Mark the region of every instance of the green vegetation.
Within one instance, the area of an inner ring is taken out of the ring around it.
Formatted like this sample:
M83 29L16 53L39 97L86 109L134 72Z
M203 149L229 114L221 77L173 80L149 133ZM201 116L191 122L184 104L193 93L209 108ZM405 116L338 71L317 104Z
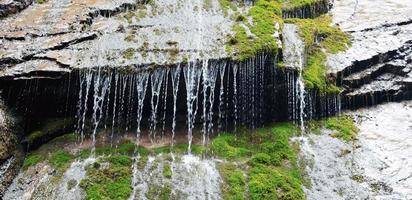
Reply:
M124 40L130 42L136 41L135 40L135 35L131 34L127 36Z
M347 142L355 140L358 132L359 132L359 130L356 126L353 120L350 116L344 115L345 116L337 117L333 117L329 118L324 121L324 127L331 130L333 130L336 132L331 136L342 139Z
M304 194L301 186L304 181L297 163L297 155L298 147L289 143L289 138L297 132L297 128L293 125L288 123L280 123L274 125L270 128L265 128L259 129L251 133L247 131L236 136L228 134L222 134L214 139L210 147L210 152L214 155L227 160L232 161L242 162L246 164L244 169L231 165L223 165L220 169L224 182L222 189L224 196L228 199L245 199L244 189L244 185L248 185L249 191L248 196L252 199L293 199L295 200L304 199ZM243 177L245 173L248 178Z
M34 166L41 162L45 161L48 163L55 169L60 173L63 173L65 169L69 166L70 162L74 159L74 156L61 149L51 153L46 153L38 151L30 153L25 159L23 165L23 170L27 170L30 166Z
M273 35L277 31L274 24L278 23L280 25L282 24L281 13L281 7L279 3L275 1L271 0L258 0L249 10L247 16L253 20L253 24L246 23L242 18L237 22L243 22L235 24L233 28L234 35L229 37L228 41L226 45L226 50L229 55L235 53L237 60L242 61L255 56L257 53L265 51L277 51L277 43Z
M358 132L359 132L359 130L354 122L353 118L347 115L342 115L344 116L336 117L331 117L326 119L315 121L313 121L309 122L309 127L311 131L312 132L316 133L320 133L320 128L324 128L335 131L331 136L334 137L341 139L347 142L355 140ZM351 152L349 151L351 150L342 150L341 155L343 156Z
M318 88L321 94L334 93L340 93L340 88L336 87L334 83L326 77L327 68L325 64L326 60L326 56L325 52L334 54L347 49L351 44L351 40L349 35L343 32L337 27L331 26L332 20L329 15L324 15L314 19L287 19L286 22L290 23L294 23L298 25L300 29L300 35L306 43L306 48L308 52L307 66L304 71L304 78L306 87L310 89L313 88Z
M172 172L171 167L169 163L165 163L163 170L163 173L164 177L169 178L173 177L172 176Z
M231 0L219 0L219 3L222 10L224 14L225 17L226 15L227 17L229 8L233 10L233 11L237 11L236 3Z
M147 199L152 200L162 200L177 199L175 198L171 198L171 193L172 191L169 185L165 185L161 186L157 185L149 185L149 190L146 194Z
M243 171L233 164L229 163L226 163L219 166L219 170L223 179L222 191L223 193L223 199L228 200L241 200L245 199L244 196L246 189L246 179Z
M36 0L36 3L41 4L48 2L48 0Z
M63 119L58 119L48 120L43 124L41 125L40 129L29 134L26 139L28 143L29 147L37 141L48 137L52 137L55 135L61 134L67 128L72 124L73 120L74 119L68 118L61 118Z
M42 156L38 154L29 154L25 159L23 165L23 170L27 170L30 166L34 166L38 163L44 161L45 158Z
M123 57L126 59L131 59L133 58L136 51L134 48L130 48L126 49L123 53Z
M308 57L307 63L307 67L304 69L303 76L305 82L305 86L310 89L317 88L318 88L322 95L323 94L338 93L342 90L336 86L332 81L328 80L326 76L327 72L327 68L325 64L326 60L326 56L325 53L320 50L314 50L312 54Z
M303 6L312 4L318 1L319 0L283 0L282 3L282 8L287 9L292 9L297 7L301 7Z
M132 162L129 156L121 155L117 155L115 156L105 157L101 158L95 163L87 167L87 178L81 181L80 186L85 190L86 194L86 199L92 200L109 199L127 199L130 195L132 191L131 184L131 179L132 175L131 164Z
M70 154L63 150L57 150L57 151L51 154L48 160L49 164L55 168L56 169L63 169L67 168L69 163L71 162L74 157Z

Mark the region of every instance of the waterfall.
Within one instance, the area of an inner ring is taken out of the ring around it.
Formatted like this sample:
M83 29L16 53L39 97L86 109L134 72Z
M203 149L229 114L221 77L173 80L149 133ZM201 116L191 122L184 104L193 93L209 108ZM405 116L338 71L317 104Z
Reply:
M219 104L219 111L218 126L219 126L218 130L220 131L224 130L222 128L223 121L222 123L223 115L223 110L224 102L223 98L224 92L224 78L225 70L226 66L222 66L224 67L221 67L219 71L220 71L220 81Z
M156 70L151 74L151 87L152 91L151 94L151 118L150 135L151 139L155 139L156 138L157 118L158 109L160 97L161 88L163 80L166 79L163 77L167 76L168 70L167 70L163 68L160 68Z
M288 78L288 83L289 87L288 96L292 92L291 96L292 102L288 105L292 107L292 120L299 120L300 127L303 134L304 130L304 126L305 110L306 105L305 100L305 88L303 79L302 74L304 63L305 48L305 44L299 36L297 26L293 24L285 24L283 29L284 43L284 60L285 66L294 69L298 71L298 75L295 79L294 75Z
M116 112L116 105L118 84L119 77L119 73L115 73L115 86L113 105L112 121L111 136L111 147L112 145L112 144L114 133Z
M190 153L191 151L192 137L195 119L197 111L198 105L198 95L199 85L201 74L201 70L197 69L197 64L196 62L192 62L182 71L184 71L184 75L186 87L187 94L187 121L188 131L187 135L188 139L188 152Z
M172 68L171 76L172 80L173 96L173 112L172 131L172 136L171 147L173 147L174 143L175 134L176 124L176 120L177 104L176 106L177 101L177 97L179 86L179 84L181 69L179 64L176 68Z
M98 71L98 75L94 81L93 110L93 123L92 144L92 152L93 154L95 150L96 136L96 132L102 117L103 109L103 103L106 96L106 93L108 93L109 86L111 81L111 76L100 76L100 68Z
M144 102L146 91L149 74L150 73L144 72L138 74L134 77L136 78L135 84L136 83L135 87L137 96L137 102L134 103L137 105L136 119L137 127L136 134L137 140L139 140L140 135L141 131L140 127L141 125L142 115Z
M211 132L213 125L213 115L214 93L217 74L219 68L217 67L213 64L209 64L207 60L203 62L202 70L203 80L203 128L202 133L203 131L202 140L202 144L205 146L208 138L208 134Z

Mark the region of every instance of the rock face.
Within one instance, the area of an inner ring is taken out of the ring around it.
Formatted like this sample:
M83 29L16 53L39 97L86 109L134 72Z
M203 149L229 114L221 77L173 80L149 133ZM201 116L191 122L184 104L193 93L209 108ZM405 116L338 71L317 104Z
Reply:
M0 99L0 163L4 162L6 160L10 157L16 143L17 139L13 129L15 125L15 121L14 120L6 111L6 109L3 103L2 99Z
M328 57L329 72L336 75L339 85L343 86L346 90L346 96L343 107L348 108L353 108L371 105L386 101L393 101L412 98L411 78L412 76L412 42L410 37L412 33L412 18L410 14L412 11L412 7L409 1L405 0L381 0L377 1L367 0L336 0L334 4L332 11L334 23L338 25L345 31L352 35L352 47L347 51L334 55Z
M229 10L227 14L223 13L218 1L188 0L189 1L159 0L149 2L128 0L112 1L101 0L93 1L74 0L74 1L50 0L41 4L36 3L19 13L0 20L0 26L4 27L0 32L0 78L52 77L57 73L64 73L76 68L111 67L126 67L131 66L140 67L150 65L166 65L189 60L227 57L224 45L227 35L231 32L233 11Z
M17 13L26 8L30 5L32 4L33 0L1 0L0 3L0 18L6 17L9 15L11 15Z
M15 119L8 113L6 108L3 103L3 101L0 97L0 199L4 192L13 179L17 173L19 169L19 165L21 161L21 156L18 148L17 141L17 137L16 133L19 129L17 128Z
M330 132L324 130L321 135L317 134L311 134L304 137L301 141L301 155L308 164L306 168L307 173L312 182L312 187L305 190L308 199L412 199L412 160L411 153L412 141L410 136L412 132L412 101L400 103L390 103L377 106L373 108L366 109L362 109L349 113L354 116L360 130L356 141L347 143L335 138L329 136Z

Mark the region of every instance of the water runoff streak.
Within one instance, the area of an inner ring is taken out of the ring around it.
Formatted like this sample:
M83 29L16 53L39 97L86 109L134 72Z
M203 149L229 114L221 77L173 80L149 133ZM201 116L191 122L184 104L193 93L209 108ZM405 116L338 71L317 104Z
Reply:
M305 129L304 125L305 111L305 88L303 79L302 74L304 63L305 48L305 44L299 36L297 26L293 24L285 24L283 29L284 43L284 60L285 66L297 70L297 77L293 74L288 74L288 85L289 111L291 114L292 120L298 120L300 125L301 131L303 133Z

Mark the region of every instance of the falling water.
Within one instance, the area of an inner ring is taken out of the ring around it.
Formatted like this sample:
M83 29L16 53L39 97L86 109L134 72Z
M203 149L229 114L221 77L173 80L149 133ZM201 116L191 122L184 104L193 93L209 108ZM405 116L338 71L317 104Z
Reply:
M172 132L172 138L171 145L173 148L175 135L176 123L176 118L177 104L176 106L177 101L177 97L179 86L179 84L181 69L179 64L176 68L172 68L171 76L172 78L173 96L173 113Z
M149 74L148 72L143 72L138 74L137 74L135 83L136 83L135 87L137 96L137 103L136 101L137 107L136 118L137 128L136 133L137 131L137 140L139 139L141 131L140 127L141 125L142 115L143 109L143 105L145 97L147 85Z
M111 80L111 76L101 76L100 74L101 72L99 68L98 74L95 80L94 81L94 88L93 115L93 123L92 144L92 152L94 153L95 149L96 137L96 132L102 117L103 109L103 104L106 94L108 91Z
M290 24L285 24L283 29L284 43L284 61L286 66L298 71L298 77L294 80L287 80L294 83L293 89L289 90L289 92L294 92L292 97L293 101L293 119L299 119L301 129L302 133L304 132L305 102L305 89L302 74L304 63L304 58L305 44L300 38L298 34L298 29L296 25ZM296 110L300 110L297 114Z
M161 87L165 76L167 76L168 70L167 70L163 68L159 68L151 74L151 87L152 91L151 100L151 120L150 133L151 139L155 139L156 138L157 118L158 109L160 97Z
M202 144L205 146L208 138L208 134L211 132L213 125L212 118L213 120L213 114L214 94L215 86L218 68L214 64L210 64L207 60L203 62L202 70L203 74L203 131Z
M219 104L219 122L218 120L219 131L222 131L223 129L223 121L222 123L223 115L223 110L224 102L223 98L224 94L224 78L225 70L226 66L224 64L224 66L220 68L220 81Z
M192 137L195 119L197 111L199 83L201 75L200 71L202 70L197 69L196 62L193 62L188 65L183 71L184 71L185 80L187 95L187 114L188 138L188 152L190 153L191 151Z

